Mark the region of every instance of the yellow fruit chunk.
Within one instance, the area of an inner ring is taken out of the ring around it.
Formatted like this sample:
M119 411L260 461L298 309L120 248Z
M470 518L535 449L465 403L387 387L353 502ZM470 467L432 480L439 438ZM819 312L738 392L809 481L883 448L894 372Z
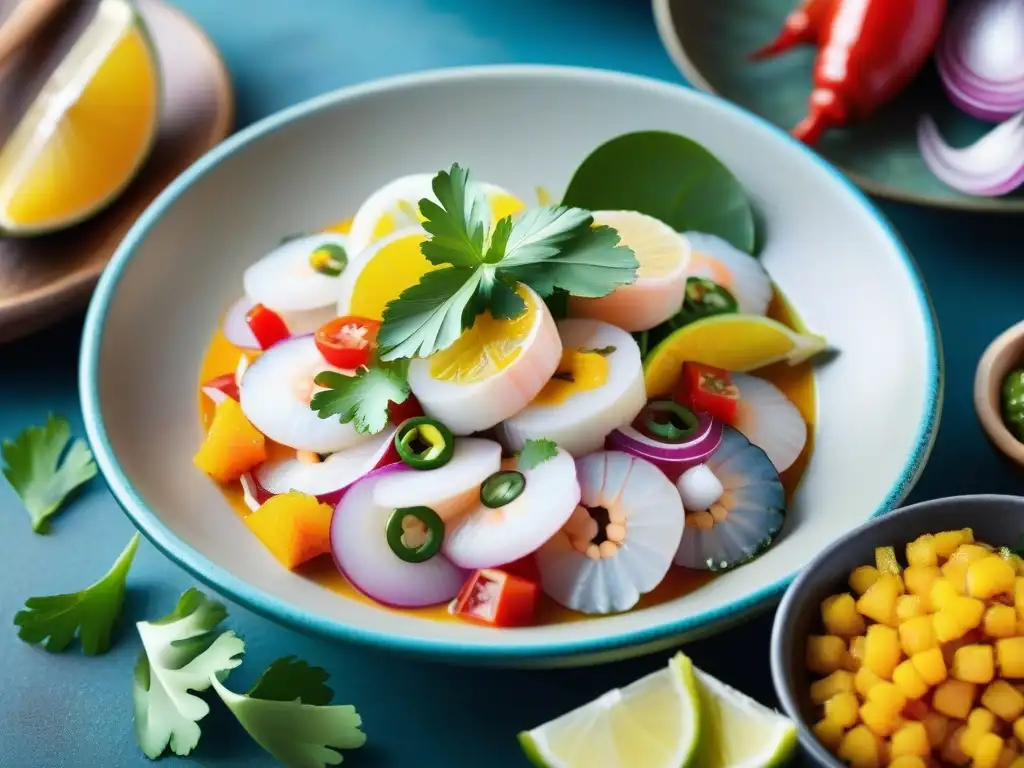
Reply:
M219 482L225 483L238 480L241 475L267 459L265 436L253 426L245 416L238 401L227 397L217 405L207 436L193 460L197 467Z
M1017 629L1017 614L1013 607L1000 604L989 606L984 616L983 625L985 634L993 638L1005 638L1014 636Z
M995 643L997 660L1002 677L1018 679L1024 678L1024 637L1017 637L1013 638L1001 639Z
M1012 723L1024 714L1024 694L1003 680L996 680L989 685L982 694L981 702L984 707L1005 721Z
M902 724L902 720L899 715L890 711L883 705L876 702L867 701L859 709L860 720L878 737L885 738L897 730Z
M937 748L941 746L947 735L949 727L949 718L942 714L934 711L929 711L921 721L925 727L928 734L929 742L933 748Z
M858 701L856 695L851 692L839 692L824 703L824 718L846 729L851 727L858 722Z
M1024 717L1018 719L1014 722L1012 730L1015 737L1020 742L1024 743Z
M330 505L321 503L315 497L295 491L285 494L277 495L270 498L246 519L248 526L279 561L290 570L315 557L330 552L330 525L333 509Z
M871 620L890 627L896 627L898 623L896 608L896 602L901 593L902 583L895 577L890 574L882 574L879 578L856 602L857 611Z
M997 555L992 554L970 563L967 569L967 592L973 597L985 600L1000 594L1013 594L1016 575L1016 570L1010 563Z
M993 556L991 551L981 546L973 544L961 544L941 568L944 577L951 582L961 594L967 594L967 572L970 565L975 562Z
M909 567L933 567L938 565L938 557L935 536L930 534L926 534L919 537L906 545L906 558Z
M929 650L917 653L911 657L911 661L918 672L928 685L934 686L947 680L947 669L941 649L936 647Z
M931 608L931 592L934 582L941 577L941 570L936 566L917 566L911 565L903 571L903 578L906 589L910 594L920 597L927 608Z
M851 573L849 579L849 585L856 595L863 595L879 578L881 574L874 566L861 566L854 569Z
M864 666L885 680L891 679L892 672L902 659L902 652L900 647L899 638L896 630L880 624L876 624L868 627L866 636Z
M828 634L847 638L865 634L865 623L863 617L857 612L856 602L851 594L845 593L828 597L822 604L821 610L823 623Z
M992 647L987 645L966 645L956 650L952 667L950 671L951 676L957 680L984 685L992 681L995 674L995 661Z
M927 765L922 758L914 755L903 755L892 760L889 764L889 768L927 768Z
M911 756L926 757L930 755L931 748L927 732L924 725L919 722L910 722L904 724L892 737L890 747L890 754L893 759L905 756Z
M902 692L896 684L887 681L883 681L877 685L873 686L867 696L867 700L878 704L884 708L889 713L896 715L900 714L906 705L908 699Z
M980 600L968 597L958 596L932 616L936 639L941 643L957 640L981 625L985 611L985 604Z
M982 733L986 733L991 732L995 729L996 721L994 714L983 707L972 709L967 719L966 726L971 730Z
M969 764L971 758L963 751L962 744L963 734L967 731L966 726L960 726L948 733L945 741L942 746L941 757L944 763L955 766L965 766Z
M870 729L863 725L857 725L844 735L837 752L838 758L846 762L853 768L881 768L880 744L877 737Z
M863 663L866 638L862 635L850 639L847 658L849 671L855 672L859 670Z
M846 645L842 638L832 635L807 637L806 664L809 671L822 675L828 675L843 668L843 664L846 653Z
M160 105L158 68L147 38L130 3L125 0L102 0L87 28L52 73L0 152L0 227L14 233L40 233L68 226L89 216L118 195L135 175L149 154L156 135Z
M973 753L972 768L996 768L1004 746L1004 740L995 734L987 733L982 736L975 747Z
M933 708L943 714L956 719L965 719L973 707L978 687L975 684L958 680L950 679L937 686L933 692L932 703Z
M960 746L964 753L970 757L974 757L981 739L989 732L981 729L972 729L969 724L962 735L960 741Z
M905 653L909 656L937 647L933 623L931 616L919 616L901 622L898 629L901 645Z
M949 580L943 577L933 581L931 588L929 597L932 610L938 611L950 604L961 595Z
M969 528L964 529L955 531L946 531L935 534L934 539L937 556L941 559L947 559L955 552L957 548L963 544L974 543L973 531Z
M854 684L856 692L866 699L871 689L880 683L885 682L884 679L876 674L866 666L862 666L856 673L854 679Z
M830 720L824 719L814 725L812 729L820 742L828 749L833 752L837 751L842 741L844 733L844 729L840 726Z
M811 684L810 691L812 702L818 705L824 704L829 699L839 693L847 692L851 693L855 691L854 678L853 673L843 670L839 670L826 677Z
M929 687L915 667L912 661L908 659L900 663L893 672L893 681L907 699L920 699L928 692Z
M926 616L927 612L920 597L913 595L901 595L897 600L896 608L897 618L899 622L904 622L910 619L918 617Z

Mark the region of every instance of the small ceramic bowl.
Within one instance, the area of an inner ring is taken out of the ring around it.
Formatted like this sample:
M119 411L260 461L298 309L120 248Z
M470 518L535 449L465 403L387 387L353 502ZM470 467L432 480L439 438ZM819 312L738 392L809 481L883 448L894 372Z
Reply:
M80 376L84 420L98 464L125 511L161 550L203 581L253 610L314 633L457 661L510 665L594 663L658 649L727 627L777 600L795 573L814 553L870 516L895 507L915 484L934 440L942 394L941 354L935 321L920 275L891 228L865 198L831 167L782 132L726 102L668 83L601 71L554 67L500 66L422 73L345 89L290 108L234 135L175 181L134 226L99 284L84 329ZM373 189L398 176L460 164L529 200L539 184L558 198L581 160L602 143L625 132L654 129L682 132L708 147L738 175L763 219L763 263L810 329L827 337L839 354L815 368L814 452L789 508L784 534L765 555L678 599L639 610L581 621L509 630L426 619L350 599L280 567L191 459L204 437L196 409L199 363L225 309L240 294L243 269L278 243L283 233L311 231L350 215Z
M873 564L875 547L894 546L900 553L905 544L923 534L967 527L973 528L976 539L995 546L1014 546L1024 532L1024 497L997 495L971 495L932 500L912 505L875 519L842 537L821 551L803 570L787 591L776 613L772 636L771 663L774 686L785 711L798 725L800 742L813 756L816 764L833 768L844 768L845 764L836 759L816 738L812 730L815 711L809 696L810 677L805 668L806 640L810 634L820 634L820 604L826 597L846 590L849 573L858 565Z
M987 435L999 450L1024 467L1024 445L1007 428L1002 420L1001 397L1002 382L1007 374L1024 361L1024 322L1020 322L1000 334L986 349L977 366L974 387L974 404L980 421Z

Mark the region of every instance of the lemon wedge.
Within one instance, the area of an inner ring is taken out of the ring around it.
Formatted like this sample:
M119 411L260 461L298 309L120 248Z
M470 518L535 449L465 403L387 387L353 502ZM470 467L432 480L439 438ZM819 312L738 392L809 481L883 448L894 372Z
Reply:
M64 228L85 219L113 200L131 181L148 156L157 132L160 100L159 70L150 42L131 3L126 0L102 0L86 29L55 69L0 151L0 228L10 235L38 234Z
M751 315L723 314L702 319L678 329L656 346L644 361L645 380L648 398L669 394L678 380L683 362L695 362L735 372L748 372L782 361L794 365L804 362L827 348L827 340L823 336L807 333L799 333L771 318Z

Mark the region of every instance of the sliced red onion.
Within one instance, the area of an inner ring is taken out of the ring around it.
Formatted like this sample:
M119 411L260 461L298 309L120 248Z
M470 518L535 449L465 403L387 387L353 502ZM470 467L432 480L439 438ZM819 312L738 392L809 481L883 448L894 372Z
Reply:
M248 296L244 296L230 306L224 317L222 328L223 335L233 345L243 349L261 350L261 348L246 319L247 313L254 307L254 302Z
M918 141L923 160L936 177L952 188L970 195L992 197L1009 193L1024 183L1024 112L1020 112L993 129L973 144L963 148L953 148L944 141L932 117L924 116L918 126Z
M389 428L358 444L332 454L319 463L304 462L294 455L264 462L253 470L252 475L262 494L275 495L293 490L318 497L321 502L336 505L340 500L349 486L376 468L392 463L398 457L392 442L395 428Z
M457 567L440 553L421 563L412 563L401 560L391 550L386 539L386 526L393 509L374 504L373 493L377 478L391 473L409 470L403 463L393 463L375 470L351 486L335 510L331 525L331 546L335 563L344 576L359 590L376 601L388 606L408 608L446 603L455 597L470 573Z
M243 499L247 507L253 512L257 511L265 499L260 500L260 488L250 473L245 473L240 478L240 482L243 494Z
M706 413L697 412L698 426L697 434L689 441L682 443L666 443L647 436L630 425L623 426L610 434L606 444L609 450L618 450L649 461L662 470L674 482L683 472L706 461L718 446L722 438L722 423Z
M965 0L951 15L936 52L936 63L943 82L952 101L965 111L982 119L1000 122L1024 109L1024 4L1017 0Z

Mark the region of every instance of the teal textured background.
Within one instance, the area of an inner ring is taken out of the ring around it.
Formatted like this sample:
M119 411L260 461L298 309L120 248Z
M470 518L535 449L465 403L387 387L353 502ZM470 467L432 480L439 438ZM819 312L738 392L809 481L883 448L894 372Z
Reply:
M474 0L179 0L177 4L204 26L221 49L236 81L239 126L317 93L386 75L443 66L509 62L569 64L616 69L681 82L657 38L647 1L638 0L520 0L503 4ZM193 581L143 541L132 573L124 635L107 656L85 659L77 651L52 656L17 641L10 619L28 596L78 589L105 571L129 538L133 528L97 478L45 537L33 535L12 491L0 482L0 734L0 768L131 767L149 764L136 748L131 729L130 675L139 644L130 622L163 614ZM661 666L668 654L584 670L527 672L471 669L425 664L362 649L327 644L278 627L235 605L228 623L248 641L247 662L230 680L240 690L276 657L292 653L330 669L338 700L355 704L363 714L369 746L345 756L353 768L459 766L509 768L526 765L515 742L515 734ZM973 492L1022 493L1024 475L1007 465L985 440L970 403L974 366L990 338L1021 318L1024 272L1020 243L1024 230L1021 219L954 214L886 204L881 207L903 236L924 273L940 319L947 367L946 398L940 434L930 464L910 500ZM53 411L69 416L77 435L82 435L76 385L80 319L0 350L0 436L9 437ZM768 666L769 615L722 636L687 647L699 666L768 704L775 704ZM218 705L203 723L204 738L190 759L171 758L173 765L232 767L273 765ZM864 308L871 311L871 285L864 285Z

